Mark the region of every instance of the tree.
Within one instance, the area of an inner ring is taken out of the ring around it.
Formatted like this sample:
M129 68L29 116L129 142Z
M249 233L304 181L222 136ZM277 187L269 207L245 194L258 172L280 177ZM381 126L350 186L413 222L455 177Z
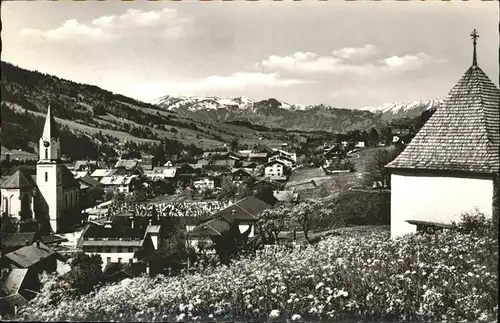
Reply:
M230 199L235 197L237 192L237 188L233 182L232 183L232 178L229 176L224 176L221 180L221 189L219 193L219 199Z
M102 276L102 260L100 256L96 254L88 255L82 252L78 252L71 262L72 269L64 276L64 280L69 283L70 286L76 290L79 295L85 294L89 293L98 282Z
M372 146L376 147L378 145L379 141L380 140L379 135L376 129L374 128L372 128L369 134L369 139Z
M308 234L312 224L315 219L321 216L322 208L322 204L319 200L313 199L307 199L307 200L296 205L290 212L290 218L293 224L300 227L304 233L304 237L308 243L311 243Z
M231 140L230 145L230 149L233 150L237 150L239 146L239 142L237 137L235 137Z
M367 172L369 173L371 181L382 181L384 187L390 187L390 175L389 171L384 167L396 158L402 150L401 148L395 146L390 149L382 149L377 151L373 156L367 167Z
M258 219L257 224L266 239L270 237L274 240L275 244L278 244L278 234L282 231L286 224L286 220L288 217L290 211L289 207L288 207L283 204L279 204L272 208L264 210Z

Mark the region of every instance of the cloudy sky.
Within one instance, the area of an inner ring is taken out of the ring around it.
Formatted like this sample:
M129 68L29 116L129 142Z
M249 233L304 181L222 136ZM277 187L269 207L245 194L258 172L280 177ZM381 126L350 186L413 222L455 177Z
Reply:
M324 103L338 107L353 108L392 102L431 99L444 96L472 63L472 45L469 34L475 28L479 31L478 60L480 66L498 86L498 20L499 8L497 2L435 2L343 2L337 1L269 2L139 2L2 2L2 60L29 69L51 74L82 83L93 84L112 91L150 102L163 95L230 96L246 96L258 99L274 98L291 103L312 104Z

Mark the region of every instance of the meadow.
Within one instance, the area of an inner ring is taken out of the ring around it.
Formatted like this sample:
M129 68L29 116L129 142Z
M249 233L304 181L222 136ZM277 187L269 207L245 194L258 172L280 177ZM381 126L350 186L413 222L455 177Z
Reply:
M90 294L74 299L64 299L54 303L53 278L46 278L44 288L38 297L19 313L19 318L25 320L60 321L169 321L173 320L192 321L262 320L283 321L311 320L346 321L495 321L498 313L497 290L497 266L498 254L497 241L495 235L451 231L434 234L413 235L391 240L386 230L340 230L340 235L327 237L316 245L303 246L290 250L259 252L253 256L236 260L229 266L211 267L173 277L158 276L154 278L141 277L106 286Z

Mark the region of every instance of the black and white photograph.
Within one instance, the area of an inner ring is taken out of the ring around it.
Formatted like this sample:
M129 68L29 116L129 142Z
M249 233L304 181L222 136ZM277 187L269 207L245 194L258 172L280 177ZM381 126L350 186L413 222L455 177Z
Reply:
M1 6L0 321L87 322L498 322L498 185L500 178L499 2L495 1L204 1L2 1Z

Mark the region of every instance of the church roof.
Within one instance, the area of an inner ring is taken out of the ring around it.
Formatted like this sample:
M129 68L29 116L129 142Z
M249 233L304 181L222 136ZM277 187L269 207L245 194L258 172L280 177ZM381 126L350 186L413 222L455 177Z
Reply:
M473 64L459 81L451 90L441 105L421 129L402 153L393 161L387 165L388 168L401 169L456 171L478 173L499 173L499 123L500 91L477 65Z
M65 166L63 166L62 168L61 166L62 185L64 189L69 188L73 188L78 187L79 189L80 185L79 182L74 177L74 176L69 169Z
M35 186L34 182L32 180L31 176L24 174L22 171L18 170L15 173L3 181L0 185L1 188L6 188L10 189L17 188L31 188Z
M50 104L49 105L47 111L47 113L43 131L42 136L42 138L59 138L59 133L54 117L52 116Z

